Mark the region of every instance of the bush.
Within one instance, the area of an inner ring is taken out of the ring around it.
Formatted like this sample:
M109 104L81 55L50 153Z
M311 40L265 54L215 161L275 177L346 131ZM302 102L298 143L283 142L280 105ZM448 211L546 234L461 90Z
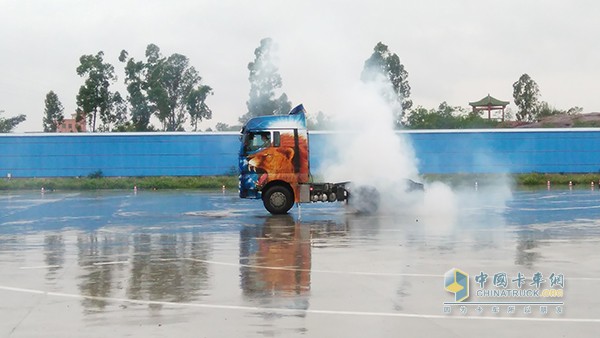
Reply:
M104 176L102 170L98 170L89 174L88 173L88 178L96 179L97 178L102 178Z

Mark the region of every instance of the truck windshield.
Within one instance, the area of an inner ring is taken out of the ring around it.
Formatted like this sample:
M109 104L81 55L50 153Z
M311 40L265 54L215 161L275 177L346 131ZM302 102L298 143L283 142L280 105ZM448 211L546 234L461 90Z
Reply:
M271 136L269 132L250 132L245 135L244 142L244 153L254 152L260 149L266 148L271 145Z

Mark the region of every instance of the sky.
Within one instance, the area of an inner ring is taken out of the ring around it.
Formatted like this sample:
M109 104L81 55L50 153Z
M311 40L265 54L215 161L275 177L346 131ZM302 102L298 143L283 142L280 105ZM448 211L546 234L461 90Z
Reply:
M236 124L238 117L245 113L250 86L247 65L254 60L254 50L263 38L270 37L277 43L277 64L283 80L282 90L294 104L303 103L309 114L343 115L349 101L360 100L361 94L349 89L359 78L365 61L371 55L376 44L382 42L398 55L408 74L413 105L434 108L444 101L453 106L468 107L468 102L478 100L489 94L499 99L512 102L507 106L516 112L512 96L512 85L525 72L539 85L540 99L559 109L581 106L584 113L600 112L599 80L600 76L600 2L591 0L556 1L512 0L486 1L465 0L443 1L324 0L318 1L244 0L102 0L0 0L0 109L4 118L24 113L28 118L14 132L41 132L45 97L50 90L57 94L68 118L76 109L76 95L84 80L76 74L80 56L104 51L105 61L114 65L119 81L112 87L125 95L123 67L118 60L119 52L125 48L134 59L143 60L146 46L151 43L158 45L163 55L184 54L215 93L206 100L213 113L213 118L200 124L202 128L213 127L218 122Z

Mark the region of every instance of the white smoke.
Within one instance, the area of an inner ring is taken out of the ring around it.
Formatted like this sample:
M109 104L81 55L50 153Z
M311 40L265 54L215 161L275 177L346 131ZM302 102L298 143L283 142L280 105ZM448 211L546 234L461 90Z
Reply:
M441 182L425 183L418 171L418 160L409 138L406 134L399 133L394 127L395 117L393 113L396 109L385 98L394 95L390 82L382 75L378 81L366 83L356 81L345 91L333 120L337 128L327 153L330 160L324 162L318 173L326 182L336 182L349 181L358 186L371 186L380 193L379 213L388 214L409 214L420 220L424 227L438 233L452 230L458 221L461 212L469 212L465 208L489 208L497 210L504 208L507 200L511 198L510 184L508 179L504 177L481 189L486 191L478 191L475 185L454 189ZM426 184L423 192L408 191L407 179Z
M394 129L394 107L384 98L394 94L391 83L381 75L378 80L367 83L356 81L345 93L345 99L340 100L340 105L333 119L338 129L329 153L333 155L330 161L325 162L319 171L326 181L332 182L349 181L358 186L370 186L376 188L380 195L380 210L384 211L397 210L399 205L412 204L414 195L406 192L408 179L420 181L415 153L408 137L397 133Z
M396 95L387 77L381 76L378 81L364 83L359 80L362 67L372 45L361 44L352 39L347 39L346 33L336 21L339 17L326 15L325 24L304 26L292 35L282 35L281 44L282 64L280 69L286 84L308 81L312 84L297 92L286 90L290 97L302 101L309 112L322 111L331 118L331 122L336 126L332 144L322 151L325 155L320 167L311 168L318 181L331 182L349 181L361 185L374 186L380 193L380 212L390 214L396 219L398 213L411 216L407 219L420 220L419 224L434 232L445 227L450 229L457 223L466 204L475 207L490 195L475 192L473 184L460 190L440 182L425 183L418 170L418 158L408 136L397 132L394 127L395 117L393 112L398 110L384 98ZM492 194L499 197L489 202L501 208L510 197L509 180L498 183ZM425 184L424 194L406 193L406 178ZM331 37L342 44L331 43L332 39L323 36ZM297 52L302 45L302 53Z

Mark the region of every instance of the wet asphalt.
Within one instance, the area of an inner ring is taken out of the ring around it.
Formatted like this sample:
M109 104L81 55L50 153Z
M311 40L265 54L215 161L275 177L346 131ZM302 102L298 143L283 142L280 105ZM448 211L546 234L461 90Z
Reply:
M588 189L497 192L483 189L461 191L449 207L442 199L426 206L403 208L372 215L359 215L342 204L319 204L294 207L289 215L270 216L259 201L238 199L236 192L158 191L63 192L0 192L0 337L373 337L556 336L597 337L600 330L600 192ZM469 274L470 298L457 303L454 294L445 289L445 273L455 268ZM510 290L529 292L526 297L485 297L477 292ZM535 297L535 291L560 290L562 297ZM508 285L500 285L502 275L508 278ZM519 275L524 277L522 287L517 287Z

